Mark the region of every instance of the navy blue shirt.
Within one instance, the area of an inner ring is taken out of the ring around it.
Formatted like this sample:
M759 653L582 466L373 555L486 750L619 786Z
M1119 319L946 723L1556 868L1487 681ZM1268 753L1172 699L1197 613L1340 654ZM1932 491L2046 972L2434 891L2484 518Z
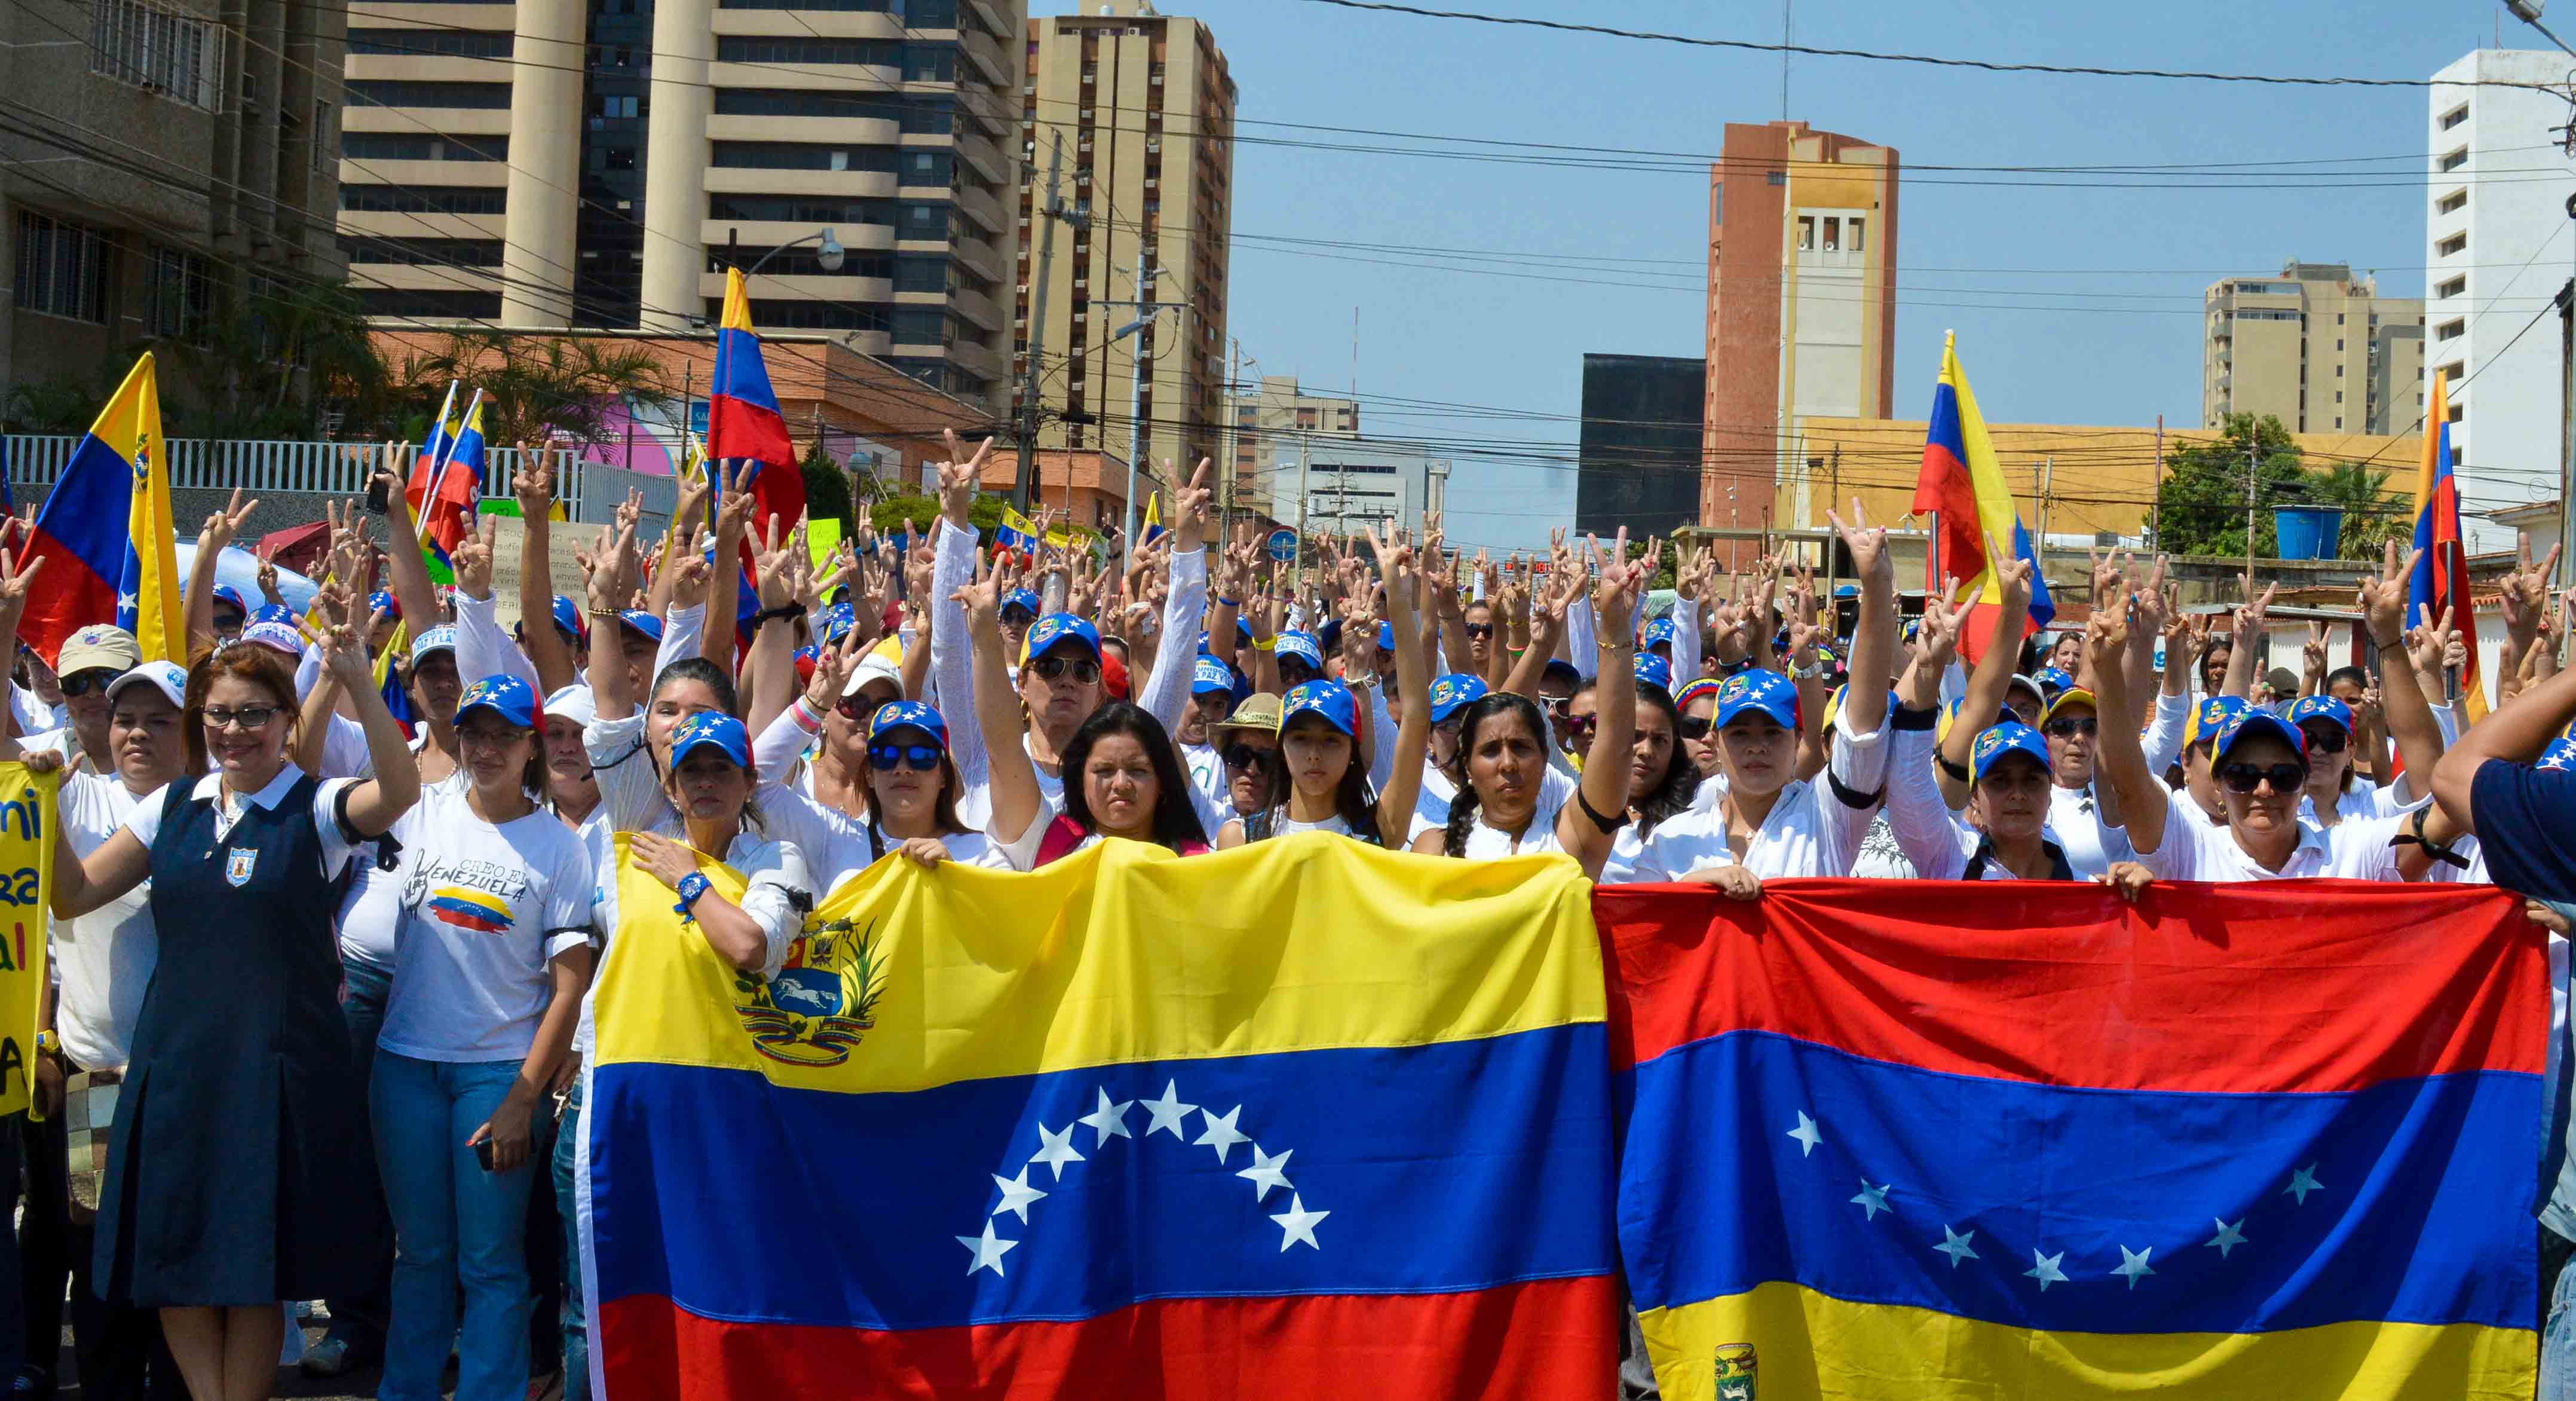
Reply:
M2471 800L2482 849L2495 883L2519 893L2546 900L2576 901L2576 771L2492 759L2474 774Z

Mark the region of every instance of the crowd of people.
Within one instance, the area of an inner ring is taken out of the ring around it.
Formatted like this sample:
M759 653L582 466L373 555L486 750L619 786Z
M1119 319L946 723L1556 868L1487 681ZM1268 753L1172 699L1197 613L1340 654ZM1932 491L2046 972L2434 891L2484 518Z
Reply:
M49 662L15 641L30 572L0 553L0 651L18 657L1 757L60 772L53 986L32 1075L43 1117L0 1144L23 1155L16 1390L44 1395L67 1301L83 1396L243 1401L269 1394L289 1314L280 1301L321 1301L330 1332L303 1360L323 1375L379 1366L386 1401L588 1395L587 1331L571 1188L595 970L618 926L612 833L719 958L751 976L784 966L806 911L885 859L1027 871L1113 838L1189 856L1314 831L1434 859L1561 853L1599 880L1714 886L1725 899L1758 901L1767 881L1800 877L2103 881L2132 900L2162 881L2498 881L2563 934L2576 895L2576 672L2561 671L2548 559L2503 581L2507 672L2498 708L2474 726L2450 696L2462 645L2448 618L2408 618L2409 561L2394 550L2360 590L2358 625L2377 663L2330 668L2321 631L2298 672L2256 673L2270 594L2213 621L2182 609L2160 563L2095 562L2089 622L2012 646L2024 636L2033 580L2026 560L1998 577L1990 615L1955 585L1905 618L1885 530L1861 515L1832 523L1855 583L1820 590L1813 570L1765 559L1740 574L1657 542L1566 541L1539 556L1462 559L1436 520L1269 560L1256 534L1212 538L1206 464L1174 493L1171 528L1098 565L1088 553L997 548L969 523L990 443L935 466L940 518L915 540L861 533L820 561L737 475L683 488L675 516L651 539L635 501L579 556L583 578L554 579L544 470L513 481L522 530L520 623L495 599L489 526L452 550L453 587L435 587L420 551L374 544L363 512L330 510L331 545L320 593L305 613L215 583L215 565L249 508L235 503L206 520L185 598L192 665L144 660L133 636L106 621L81 629ZM104 1170L68 1149L65 1102L115 1092ZM2576 1183L2544 1215L2544 1254L2576 1254ZM720 859L745 879L730 899L699 870ZM415 539L396 482L383 534ZM1673 599L1648 618L1649 583L1669 564Z

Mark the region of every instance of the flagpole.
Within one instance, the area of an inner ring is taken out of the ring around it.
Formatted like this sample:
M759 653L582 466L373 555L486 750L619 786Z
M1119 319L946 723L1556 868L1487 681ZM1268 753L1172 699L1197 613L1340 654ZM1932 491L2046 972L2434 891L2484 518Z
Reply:
M440 499L440 492L462 434L470 423L484 396L483 388L478 387L474 392L459 423L458 431L449 437L442 456L435 466L419 512L415 521L416 542L426 539L432 504Z

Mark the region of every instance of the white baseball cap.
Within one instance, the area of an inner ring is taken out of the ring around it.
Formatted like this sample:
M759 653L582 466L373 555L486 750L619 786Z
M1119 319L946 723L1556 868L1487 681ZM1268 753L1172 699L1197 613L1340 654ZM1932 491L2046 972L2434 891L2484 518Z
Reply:
M162 693L174 707L185 708L185 694L188 678L186 670L167 660L153 660L139 663L122 673L109 684L105 693L112 702L120 691L139 683L149 683Z

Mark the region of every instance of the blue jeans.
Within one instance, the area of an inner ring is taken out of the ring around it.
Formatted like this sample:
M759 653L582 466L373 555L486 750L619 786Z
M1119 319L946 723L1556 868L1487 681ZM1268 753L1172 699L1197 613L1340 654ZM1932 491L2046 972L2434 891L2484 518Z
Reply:
M580 1211L576 1197L575 1155L582 1131L582 1113L585 1099L582 1079L574 1079L559 1125L552 1163L555 1188L564 1231L563 1299L560 1315L564 1377L563 1401L590 1401L589 1352L580 1251Z
M2540 1346L2540 1379L2537 1393L2538 1401L2576 1401L2576 1264L2561 1269L2549 1298L2544 1301L2544 1318ZM2565 1255L2568 1246L2545 1229L2541 1232L2544 1279L2551 1255Z
M390 1307L391 1231L370 1233L388 1244L379 1256L369 1286L359 1294L326 1299L331 1319L328 1336L349 1346L356 1364L370 1365L381 1355ZM344 958L341 1008L356 1057L361 1091L369 1080L390 993L391 974L383 969ZM386 1218L380 1174L370 1171L361 1197L348 1205L350 1211L380 1222ZM363 1096L353 1108L363 1125L367 1120L367 1101Z
M525 1222L535 1166L526 1164L507 1172L485 1172L466 1140L496 1112L520 1070L520 1062L431 1063L380 1049L371 1076L370 1099L377 1149L397 1242L390 1324L379 1401L441 1401L441 1376L451 1341L457 1342L460 1365L455 1401L522 1401L528 1380L530 1288L525 1255ZM460 1284L463 1298L461 1338L458 1331Z

